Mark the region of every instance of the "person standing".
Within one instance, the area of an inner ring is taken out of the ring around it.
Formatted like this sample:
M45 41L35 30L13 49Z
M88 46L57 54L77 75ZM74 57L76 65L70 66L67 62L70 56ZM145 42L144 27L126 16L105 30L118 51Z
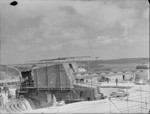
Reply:
M106 78L107 82L108 84L109 82L109 78Z
M3 108L4 106L4 100L2 95L0 95L0 107Z
M116 86L118 86L118 78L116 78L115 83L116 81Z
M5 94L9 91L8 84L6 82L3 87L3 89L5 93Z
M53 106L56 106L57 104L57 100L54 94L53 95Z
M123 80L124 82L125 80L125 75L122 76Z
M8 91L8 96L7 94L8 99L11 99L12 97L12 93L11 95L10 91Z

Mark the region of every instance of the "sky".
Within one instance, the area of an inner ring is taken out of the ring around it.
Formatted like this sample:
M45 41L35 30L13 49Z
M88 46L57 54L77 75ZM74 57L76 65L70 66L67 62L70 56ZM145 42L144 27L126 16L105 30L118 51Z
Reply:
M1 42L0 53L1 51L0 60L1 64L23 63L27 61L34 60L56 58L60 57L81 56L85 56L98 57L101 59L131 58L142 57L149 57L149 5L147 0L80 0L24 0L18 0L18 5L14 7L9 5L10 0L0 0L0 34Z

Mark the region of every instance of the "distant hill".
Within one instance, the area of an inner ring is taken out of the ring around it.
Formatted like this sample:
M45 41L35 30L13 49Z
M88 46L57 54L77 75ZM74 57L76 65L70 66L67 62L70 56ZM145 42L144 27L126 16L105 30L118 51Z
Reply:
M141 64L145 64L150 62L150 58L120 58L122 59L117 59L103 60L95 60L95 62L97 62L101 64L125 64L134 63ZM86 62L88 61L84 61L82 62Z
M117 70L121 70L136 69L137 64L138 65L145 64L149 63L149 58L120 58L122 59L118 59L104 60L95 60L87 61L89 60L79 61L77 63L79 67L81 67L85 68L87 70L89 69L91 71L106 71ZM11 68L5 67L8 65L0 65L0 71L5 72L6 72L10 75L15 77L18 76L18 72ZM16 65L13 65L17 68L19 68L21 65L14 64ZM24 65L26 66L30 66L30 67L34 64L30 65L32 64L28 65L30 64L23 64L24 67Z
M10 79L12 77L8 75L7 75L3 72L0 72L0 80Z
M0 65L0 80L11 79L12 79L16 78L14 79L18 78L18 72L11 68L7 67L5 66L7 65Z
M89 69L93 71L97 71L106 70L108 71L116 69L114 70L132 70L136 69L136 67L137 65L146 64L148 63L149 65L149 58L123 58L121 59L117 59L105 60L101 60L85 61L77 62L79 66L83 67L88 70Z
M149 58L124 58L120 59L108 60L103 60L99 61L105 64L108 64L106 63L111 64L123 64L134 63L145 64L149 62Z

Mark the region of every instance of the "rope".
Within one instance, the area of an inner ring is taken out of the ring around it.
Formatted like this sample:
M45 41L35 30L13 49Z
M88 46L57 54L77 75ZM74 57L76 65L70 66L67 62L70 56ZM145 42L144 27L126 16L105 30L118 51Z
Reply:
M121 113L122 113L118 107L112 102L110 98L109 99L112 103L119 111Z
M132 100L128 100L130 99L126 100L128 99L122 99L122 100L135 102L148 104L150 103L138 101Z

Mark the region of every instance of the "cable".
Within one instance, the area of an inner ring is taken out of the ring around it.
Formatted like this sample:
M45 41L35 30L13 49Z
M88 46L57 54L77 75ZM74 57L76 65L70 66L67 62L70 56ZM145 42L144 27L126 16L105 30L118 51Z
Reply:
M112 102L110 98L109 99L113 104L119 111L120 112L122 113L116 105Z
M128 100L130 99L126 100L128 99L122 99L122 100L135 102L148 104L150 103L138 101L132 100Z

